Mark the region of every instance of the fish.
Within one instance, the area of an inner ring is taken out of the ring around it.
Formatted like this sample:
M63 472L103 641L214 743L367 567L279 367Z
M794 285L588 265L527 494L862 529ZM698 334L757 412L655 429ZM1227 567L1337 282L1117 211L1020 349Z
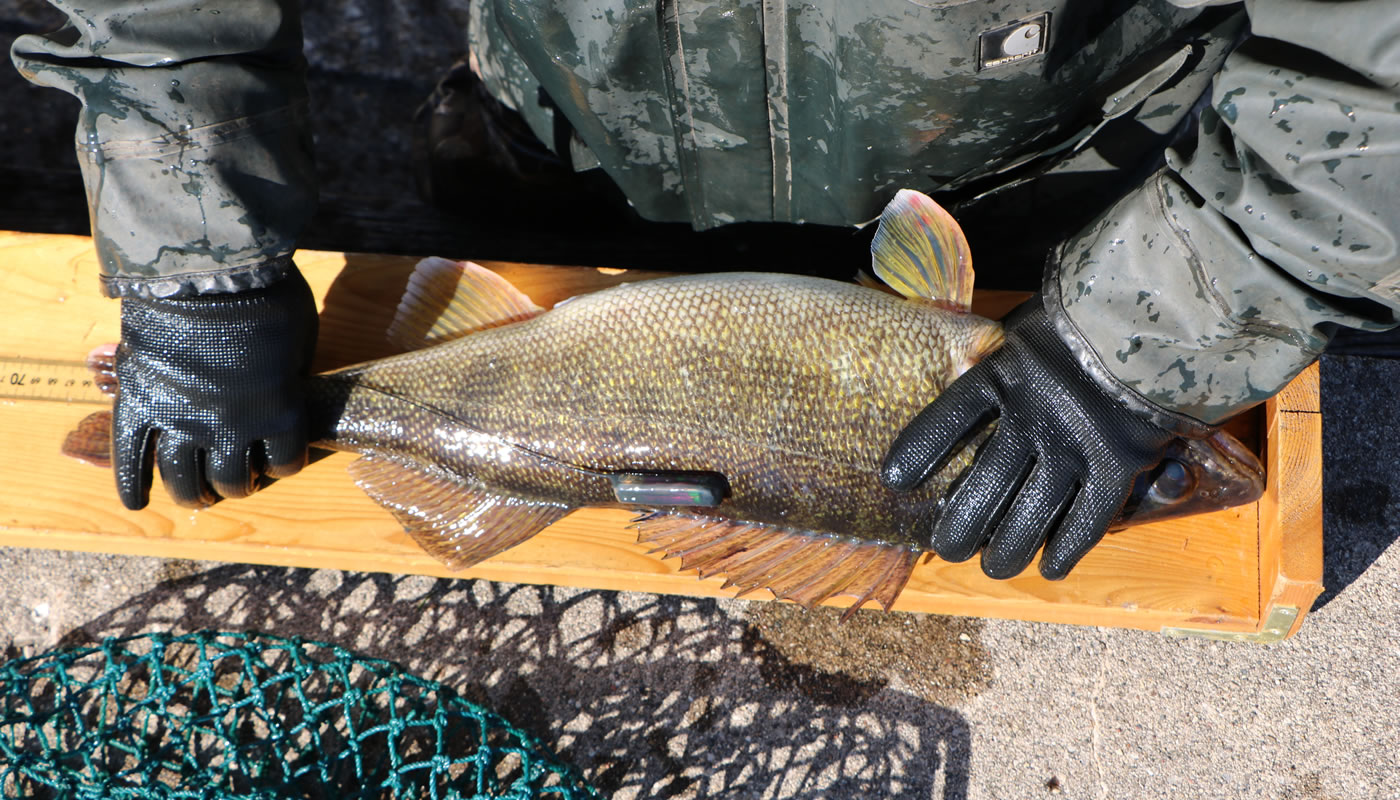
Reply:
M495 273L469 262L430 258L418 263L388 334L407 352L313 376L307 382L314 446L359 454L348 469L356 484L390 513L422 548L452 569L465 569L520 543L579 507L623 506L634 510L638 539L702 577L720 576L741 595L761 590L807 607L838 597L852 598L847 614L870 602L889 610L929 545L943 495L971 462L990 429L964 446L917 490L897 493L882 486L877 473L886 450L903 426L953 381L1004 342L1001 324L970 312L974 276L968 240L950 214L926 195L904 189L887 205L872 243L872 270L885 288L782 273L711 273L633 282L573 298L545 311ZM1263 469L1250 451L1227 434L1205 442L1180 442L1170 456L1178 468L1141 480L1121 525L1252 501L1263 491ZM64 450L77 457L98 451L90 431Z

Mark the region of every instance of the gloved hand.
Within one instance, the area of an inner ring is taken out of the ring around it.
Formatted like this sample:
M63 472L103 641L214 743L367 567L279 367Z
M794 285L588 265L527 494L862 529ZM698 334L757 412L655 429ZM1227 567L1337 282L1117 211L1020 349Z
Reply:
M996 419L996 428L973 462L945 497L932 534L932 548L945 561L965 561L982 548L982 570L992 578L1009 578L1024 570L1044 542L1040 573L1048 579L1062 579L1102 536L1128 497L1136 477L1160 463L1167 445L1182 432L1169 432L1126 406L1087 374L1054 328L1037 296L1008 316L1005 345L960 377L904 429L889 450L882 469L882 481L893 490L911 490L934 472L954 449Z
M138 510L148 503L153 459L172 498L182 506L199 507L223 498L242 498L255 491L260 474L277 479L297 473L307 462L307 425L302 383L314 350L318 321L312 292L297 270L267 288L173 299L122 298L121 339L114 362L119 385L114 412L112 454L119 495L125 507Z

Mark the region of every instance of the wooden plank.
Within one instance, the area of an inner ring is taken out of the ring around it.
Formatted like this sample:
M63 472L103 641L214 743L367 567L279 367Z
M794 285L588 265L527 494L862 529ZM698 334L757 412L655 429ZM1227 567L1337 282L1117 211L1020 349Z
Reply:
M1270 402L1282 411L1292 412L1321 413L1320 398L1320 369L1315 361L1291 382L1274 398Z
M587 508L574 513L533 539L466 572L453 574L421 552L386 514L354 487L343 470L352 458L340 453L319 460L295 478L277 483L252 498L196 512L173 506L157 490L150 508L130 513L117 503L108 473L62 459L56 451L64 433L94 407L43 401L0 401L0 443L7 453L6 479L0 487L0 544L510 581L706 596L727 596L718 579L702 581L647 553L626 526L627 512ZM1261 558L1276 566L1276 575L1294 575L1293 539L1275 541L1262 534L1261 509L1281 506L1274 501L1111 534L1065 581L1047 582L1032 573L1005 582L986 579L975 563L922 562L897 604L898 609L1160 630L1164 626L1255 632L1261 624ZM0 336L0 355L78 360L93 346L116 339L116 304L96 296L94 259L87 238L0 233L0 307L8 320ZM302 251L297 261L323 303L320 369L387 353L379 335L415 259ZM543 305L603 285L649 277L651 273L490 263ZM1303 540L1315 521L1305 510L1285 512ZM1008 308L1021 296L1003 293L978 298ZM1310 433L1281 423L1281 432L1306 438ZM1309 491L1284 481L1276 489ZM1289 499L1282 507L1307 506Z
M1295 633L1323 587L1322 532L1322 417L1320 412L1318 364L1311 365L1282 392L1266 404L1268 450L1265 458L1269 487L1259 504L1261 516L1260 555L1260 605L1262 614L1275 607L1300 609L1287 634Z

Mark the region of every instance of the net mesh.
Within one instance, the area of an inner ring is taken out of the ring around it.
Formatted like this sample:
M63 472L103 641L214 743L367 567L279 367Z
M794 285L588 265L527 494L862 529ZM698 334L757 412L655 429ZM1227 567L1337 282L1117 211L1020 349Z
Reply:
M176 636L157 634L108 639L93 647L65 649L0 664L3 713L0 717L0 796L138 799L175 798L433 798L475 800L488 798L569 800L600 797L572 768L533 738L493 712L457 696L446 686L408 674L391 662L362 657L337 646L264 635L206 631Z

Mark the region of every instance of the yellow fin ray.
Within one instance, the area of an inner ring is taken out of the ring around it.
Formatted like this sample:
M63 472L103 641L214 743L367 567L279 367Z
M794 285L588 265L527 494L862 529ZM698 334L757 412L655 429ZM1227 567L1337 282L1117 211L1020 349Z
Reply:
M929 197L917 191L904 189L888 204L881 216L878 229L871 246L873 270L880 279L906 297L926 299L947 307L965 311L970 308L974 278L970 248L962 229L949 213Z

